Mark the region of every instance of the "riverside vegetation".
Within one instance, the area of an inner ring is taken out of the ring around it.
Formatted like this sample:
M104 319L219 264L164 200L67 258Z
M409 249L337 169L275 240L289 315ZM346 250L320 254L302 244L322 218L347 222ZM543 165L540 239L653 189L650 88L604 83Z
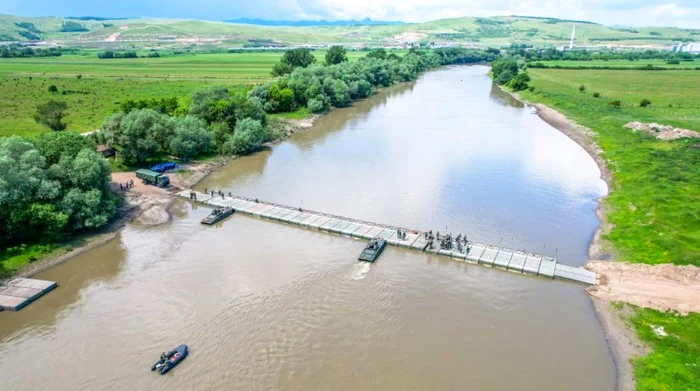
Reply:
M533 69L529 68L530 88L520 92L523 99L553 107L594 132L613 177L609 194L603 202L605 217L614 227L604 237L619 260L648 264L669 263L700 266L700 146L700 140L689 138L667 141L623 128L630 121L653 122L691 129L700 129L700 101L695 93L700 87L700 78L695 70L677 71ZM675 313L632 307L631 315L622 315L652 350L650 354L633 360L638 390L700 390L700 315L693 313L683 317Z
M284 66L274 68L283 75L273 81L250 87L211 85L195 89L189 97L161 95L147 99L124 99L119 102L119 110L104 121L101 132L83 140L108 144L116 149L118 162L114 166L130 168L142 166L168 155L174 155L184 160L213 154L240 155L259 150L264 143L280 137L282 126L270 114L295 116L324 112L334 107L345 107L353 100L367 97L377 88L415 79L424 70L448 64L492 61L499 56L498 50L481 51L457 49L429 51L412 50L402 56L382 50L374 51L355 61L350 61L344 49L334 47L324 59L329 63L317 64L316 56L304 49L294 50L282 57ZM80 154L48 158L42 150L30 153L36 160L28 173L17 170L24 158L14 145L20 142L28 152L32 145L47 145L40 140L54 137L56 141L76 143L77 134L60 132L64 128L65 108L58 97L48 102L46 110L37 112L34 118L59 132L42 134L28 141L14 136L3 141L9 165L0 175L0 193L7 204L4 213L16 213L6 219L7 223L0 262L8 273L18 269L31 260L38 246L48 251L58 242L76 232L105 225L114 213L115 205L108 188L109 168L105 160L93 152L89 154L82 149L94 149L94 145L80 147ZM16 183L29 178L33 187L22 188L25 192L14 197L3 197L15 191ZM99 173L80 172L84 164L86 169L100 169ZM83 200L76 191L84 192L91 198ZM88 168L84 160L99 161ZM82 166L70 168L74 158ZM36 216L40 212L48 214L52 219ZM65 182L58 181L56 175L65 175ZM80 77L75 77L75 84L85 80ZM42 235L50 229L52 234Z

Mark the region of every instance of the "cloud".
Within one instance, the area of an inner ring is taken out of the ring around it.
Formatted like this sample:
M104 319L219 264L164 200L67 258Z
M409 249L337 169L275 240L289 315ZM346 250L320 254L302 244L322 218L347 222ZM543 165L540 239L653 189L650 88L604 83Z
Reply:
M555 17L564 19L587 20L609 25L700 27L700 1L696 0L257 0L253 1L237 0L124 0L117 2L96 2L92 0L67 0L60 2L51 0L17 1L0 0L0 12L30 16L51 15L59 16L78 15L194 18L218 20L242 17L273 19L362 19L367 17L377 20L398 20L417 22L464 16L522 15Z

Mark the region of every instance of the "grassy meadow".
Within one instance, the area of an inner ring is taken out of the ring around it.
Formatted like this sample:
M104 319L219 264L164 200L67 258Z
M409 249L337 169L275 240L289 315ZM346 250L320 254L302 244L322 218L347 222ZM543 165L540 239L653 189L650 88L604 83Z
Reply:
M700 131L700 97L696 92L700 87L700 78L697 71L631 71L530 69L534 91L523 91L522 96L527 100L546 104L559 110L577 122L594 130L614 178L609 195L604 202L608 211L607 218L616 227L604 237L611 243L620 260L652 264L667 263L700 265L700 154L700 140L694 139L663 141L622 127L630 121L656 122ZM646 98L652 102L650 107L639 107L640 101ZM621 101L621 108L615 108L608 103L615 100ZM587 87L584 93L579 92L580 85ZM593 96L594 92L600 93L599 99Z
M64 99L69 105L67 120L69 130L84 132L99 128L105 117L118 110L120 101L127 99L158 98L175 96L185 100L194 89L208 85L243 86L262 82L271 78L270 71L282 56L283 52L259 52L182 55L166 55L156 58L114 59L98 59L94 50L82 54L43 58L20 58L0 59L0 95L9 98L0 102L0 137L14 134L29 136L49 129L35 122L32 117L37 105L49 99ZM367 54L363 52L348 52L349 59L354 60ZM319 63L324 61L325 51L314 51ZM58 87L58 93L47 92L50 85Z
M647 356L635 358L632 362L637 383L637 390L642 391L683 390L700 390L700 314L692 313L685 316L681 316L674 313L645 309L621 303L612 303L613 307L617 309L620 317L637 333L639 338L650 348L651 352ZM622 311L626 306L631 311Z
M669 263L700 266L700 140L683 139L674 141L664 141L623 128L624 124L633 121L662 123L700 131L700 97L696 92L700 87L698 71L572 70L530 69L534 91L523 91L522 97L532 102L543 103L560 111L577 122L593 130L613 176L610 192L604 202L607 219L615 226L604 238L609 241L619 260L652 264ZM700 314L686 315L632 307L631 315L622 317L651 350L648 355L633 360L637 390L700 390ZM647 98L653 103L648 107L639 107L640 100ZM668 336L659 335L653 330L662 326ZM619 109L608 104L616 99L622 103ZM581 84L586 87L585 92L578 91ZM598 92L600 97L594 98L593 92Z

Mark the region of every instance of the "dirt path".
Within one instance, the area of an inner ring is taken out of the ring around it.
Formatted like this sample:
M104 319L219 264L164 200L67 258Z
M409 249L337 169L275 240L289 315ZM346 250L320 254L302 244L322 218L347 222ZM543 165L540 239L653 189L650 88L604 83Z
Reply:
M700 268L693 266L678 266L670 264L652 265L602 261L592 261L585 265L587 269L597 272L599 284L587 288L588 293L597 298L609 301L622 301L642 307L663 310L675 310L683 314L691 312L700 312Z
M121 26L120 29L121 31L117 32L114 33L108 36L105 40L105 42L116 42L120 35L123 30L129 29L128 28L128 26Z

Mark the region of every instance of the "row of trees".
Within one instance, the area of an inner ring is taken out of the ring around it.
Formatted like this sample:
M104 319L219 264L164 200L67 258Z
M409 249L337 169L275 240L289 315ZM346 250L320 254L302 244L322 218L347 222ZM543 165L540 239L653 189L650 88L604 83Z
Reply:
M21 242L41 240L56 241L73 232L105 225L115 213L116 201L109 188L110 172L109 166L102 156L94 151L94 147L88 139L77 134L68 132L43 133L32 140L14 136L0 140L0 247L6 247Z
M184 159L211 152L223 154L245 154L260 148L263 143L275 137L274 131L268 125L262 102L256 98L249 98L243 93L232 93L224 86L199 88L190 96L190 105L180 105L175 98L144 101L125 101L122 105L122 111L107 119L101 128L105 142L118 150L119 157L128 163L142 162L160 154L171 154Z
M21 57L56 57L62 55L62 51L57 48L49 48L45 49L39 48L36 49L18 44L11 44L9 45L4 45L0 46L0 57L4 58Z
M610 60L626 60L633 61L655 59L660 59L664 60L673 59L677 59L681 61L691 61L699 57L688 53L675 53L667 51L655 50L633 51L615 52L611 51L607 52L592 52L585 50L560 51L554 48L540 49L536 50L532 49L526 50L528 48L510 45L512 46L508 51L509 55L523 58L528 61L542 61L563 60L584 61L601 60L605 61Z
M97 57L101 59L126 58L138 58L137 52L133 51L103 51L97 53Z
M345 50L341 47L333 47L327 52L325 65L316 65L316 60L312 53L306 49L297 49L286 52L279 64L278 63L272 73L281 76L274 81L256 86L248 92L248 98L257 98L262 102L265 112L270 113L294 111L300 107L306 107L312 112L321 112L333 107L345 107L353 100L369 97L375 87L386 87L398 82L415 80L420 72L441 65L490 61L498 57L497 51L485 51L454 48L447 50L423 51L414 48L402 57L394 53L388 53L383 49L374 50L355 62L348 62Z

